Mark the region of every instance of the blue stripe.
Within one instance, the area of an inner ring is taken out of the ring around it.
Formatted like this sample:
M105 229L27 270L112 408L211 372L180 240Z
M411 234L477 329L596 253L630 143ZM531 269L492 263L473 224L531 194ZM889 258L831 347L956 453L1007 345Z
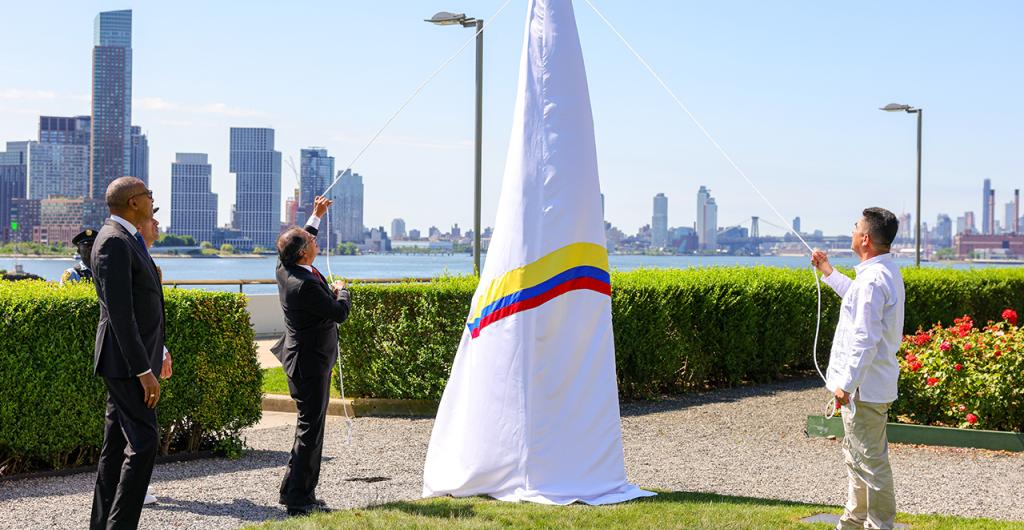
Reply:
M521 290L497 300L485 307L477 319L467 324L471 332L478 327L481 320L490 314L503 308L521 301L530 299L568 281L585 277L593 278L605 283L610 283L610 274L601 268L590 266L579 266L567 270L535 286Z

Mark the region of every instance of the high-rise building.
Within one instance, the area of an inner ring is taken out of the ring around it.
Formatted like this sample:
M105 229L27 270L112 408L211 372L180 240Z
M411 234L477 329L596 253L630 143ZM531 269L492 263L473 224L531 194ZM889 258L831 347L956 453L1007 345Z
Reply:
M38 140L40 143L65 144L89 146L90 142L91 116L64 117L46 116L40 116Z
M354 173L349 169L344 172L332 191L333 200L336 207L332 213L332 223L335 227L334 232L338 234L339 242L348 242L363 244L365 239L363 236L364 230L363 220L364 188L361 174Z
M653 199L652 234L651 246L655 248L664 248L668 246L668 222L667 213L668 205L667 198L664 193L658 193Z
M95 19L93 59L90 179L89 197L102 199L110 182L117 178L131 173L132 143L131 130L132 74L132 10L100 12Z
M455 224L454 224L451 230L451 236L453 239L457 239L461 237L461 230L457 223Z
M914 228L911 223L912 219L912 215L909 213L905 213L898 217L898 232L896 238L897 241L906 242L913 240L914 234Z
M974 213L973 211L965 212L964 218L965 218L965 233L977 233Z
M52 196L81 197L88 195L89 155L89 147L85 145L64 143L47 143L32 141L27 143L26 156L26 175L27 197L34 199L44 199Z
M394 240L401 240L406 238L406 228L405 221L400 218L395 218L391 223L391 235Z
M131 147L130 170L128 175L136 177L140 179L148 185L149 183L149 149L147 136L141 131L141 127L135 126L131 126Z
M945 214L939 214L937 220L934 232L935 236L933 244L939 248L948 248L952 246L952 222L950 217Z
M417 241L421 239L421 234L420 230L416 229L411 229L408 233L408 238L413 241Z
M11 225L11 208L13 199L26 198L27 151L29 142L7 142L6 151L0 153L0 240L5 242L16 239L14 233L21 229Z
M697 195L697 214L696 225L699 250L708 250L713 251L717 249L717 205L709 190L705 186L701 186Z
M801 231L801 218L798 216L793 219L792 224L792 228L795 233L799 234L803 233Z
M334 158L329 156L326 149L319 147L313 147L301 150L300 191L297 219L299 223L305 223L313 210L314 198L324 192L331 183L334 174L335 162ZM318 233L318 243L322 248L327 242L328 234L332 242L337 242L337 231L333 229L329 235L328 224L324 223ZM333 218L340 210L333 206L330 215L332 224L337 225ZM331 200L337 200L338 194L336 185L330 192Z
M243 237L251 240L253 245L269 249L275 248L276 240L281 228L281 153L274 150L275 138L275 130L268 128L241 128L231 127L230 132L230 171L236 175L236 185L235 222Z
M288 227L296 226L298 221L298 207L300 200L300 188L294 188L293 195L287 198L285 204L285 225ZM305 218L304 220L301 222L305 222Z
M175 234L192 236L197 243L213 240L213 232L217 225L217 195L211 192L212 167L208 162L208 156L204 153L177 153L175 161L171 166L171 221L169 231Z
M989 235L995 234L998 232L995 227L996 218L995 211L996 207L995 198L995 190L990 188L987 206L988 216L988 225L990 230Z
M40 200L24 198L12 198L10 208L10 219L13 226L17 226L17 230L13 230L11 240L17 242L26 242L35 241L34 234L39 223L40 219Z
M992 227L990 223L990 214L991 216L989 199L992 191L991 186L991 179L984 179L983 184L983 189L982 232L983 234L987 235L992 233Z

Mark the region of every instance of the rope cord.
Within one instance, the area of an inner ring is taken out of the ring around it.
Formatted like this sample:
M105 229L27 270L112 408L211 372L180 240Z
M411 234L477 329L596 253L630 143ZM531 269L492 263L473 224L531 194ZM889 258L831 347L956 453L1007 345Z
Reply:
M589 0L583 0L619 39L628 50L667 93L676 104L691 120L706 138L729 164L747 183L784 224L787 220L774 205L761 191L757 186L681 100L662 78L644 58L616 28L604 14ZM821 322L821 280L813 265L811 269L816 282L817 290L817 317L812 354L816 370L823 381L827 384L827 380L818 362L817 353ZM791 228L777 225L762 219L767 224L778 227L795 236L812 255L814 251L800 234ZM838 408L834 399L830 399L830 403L826 407L826 416L833 416ZM851 411L855 409L851 398L850 403Z

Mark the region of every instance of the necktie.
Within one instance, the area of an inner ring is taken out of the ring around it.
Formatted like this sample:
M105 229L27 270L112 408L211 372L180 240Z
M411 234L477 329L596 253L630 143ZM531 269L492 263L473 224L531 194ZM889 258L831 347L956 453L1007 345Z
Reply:
M148 255L148 250L144 239L139 232L136 232L134 237L138 241L141 246L141 247Z
M312 269L316 275L320 280L320 281L326 285L327 283L325 278L315 266L311 266Z

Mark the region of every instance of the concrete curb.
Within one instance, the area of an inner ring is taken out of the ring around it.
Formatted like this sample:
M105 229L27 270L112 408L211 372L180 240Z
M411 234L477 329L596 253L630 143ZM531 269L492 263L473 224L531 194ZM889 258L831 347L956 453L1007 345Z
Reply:
M327 414L331 416L344 416L347 410L349 417L435 417L439 403L431 400L409 400L365 398L347 398L343 400L338 398L330 398ZM262 409L266 411L285 412L295 413L297 410L294 402L289 395L264 394L262 401Z

